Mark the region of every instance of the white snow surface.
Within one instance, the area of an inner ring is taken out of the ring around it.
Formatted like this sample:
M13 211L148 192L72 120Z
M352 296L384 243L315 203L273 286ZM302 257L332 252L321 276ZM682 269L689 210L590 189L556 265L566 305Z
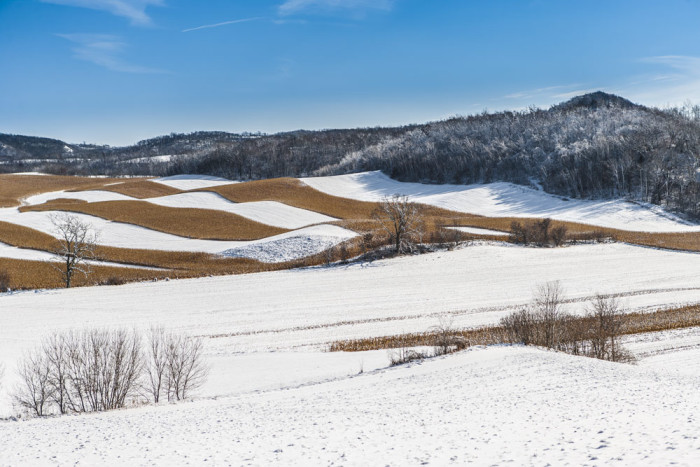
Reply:
M146 202L167 207L180 208L211 209L236 214L254 221L277 227L289 229L296 229L314 224L331 222L337 219L315 212L291 206L275 201L267 201L236 203L231 201L216 193L210 192L190 192L151 198L141 199L110 191L94 190L71 192L61 191L49 192L31 196L25 199L23 204L32 205L42 204L55 199L76 199L88 202L121 201L135 201Z
M212 176L189 174L185 174L181 175L177 175L152 179L151 181L173 187L184 191L236 183L236 181L232 181L224 178Z
M398 182L378 171L325 177L301 178L303 182L320 191L336 196L366 201L378 201L384 197L398 194L410 196L414 201L456 211L494 217L521 217L548 218L632 231L665 232L681 232L700 231L700 226L689 223L653 205L628 202L622 199L602 200L591 200L565 199L538 190L503 182L468 185L436 185Z
M151 203L169 207L186 208L212 209L236 214L261 223L283 228L296 229L310 225L334 221L338 219L311 211L294 207L275 201L264 201L240 203L234 203L216 193L208 192L191 192L144 200Z
M426 331L441 318L452 318L454 327L470 327L496 323L502 316L528 302L537 283L560 279L570 311L580 312L598 292L616 294L629 311L700 302L698 255L617 244L596 244L544 249L481 243L463 249L352 265L117 286L0 294L0 363L7 368L0 395L0 416L13 413L7 391L16 384L15 365L22 354L52 332L96 327L149 329L153 324L203 337L211 377L195 402L137 408L101 414L0 423L0 465L89 464L136 464L329 465L490 464L542 465L547 464L694 465L699 449L700 364L687 365L698 356L699 329L635 336L624 343L643 358L637 367L515 346L471 350L402 367L388 368L387 352L323 353L330 340Z
M448 227L451 229L466 233L483 235L506 236L510 235L509 233L495 230L487 229L473 227L457 226L452 227Z
M162 282L137 283L120 286L29 292L0 295L0 363L6 364L8 381L19 356L50 332L96 326L148 329L155 324L205 337L206 353L210 358L232 359L251 352L303 352L324 350L330 341L425 331L437 324L441 318L452 319L454 327L472 327L497 323L504 315L529 303L535 286L546 281L560 280L571 312L581 312L597 293L617 293L623 306L632 311L700 302L700 271L697 254L665 251L618 244L581 245L555 249L544 249L482 244L449 252L435 253L345 266L321 267L254 274ZM207 394L235 392L236 382L222 388L208 388Z
M325 248L356 236L355 232L333 225L325 224L307 227L254 241L225 241L194 239L169 234L130 224L110 221L94 216L77 213L72 213L75 217L91 225L99 235L98 243L105 246L172 251L185 251L202 252L232 256L244 256L257 259L254 255L260 252L260 260L268 262L278 262L301 258L321 251ZM55 235L55 229L51 217L57 211L27 212L20 213L17 208L0 208L0 220L35 229L50 235ZM269 248L261 248L265 244L269 244Z
M700 379L662 374L648 369L521 347L495 347L473 349L446 357L305 386L174 405L150 407L83 416L0 423L0 462L4 465L70 464L107 465L155 464L272 465L503 465L696 465L698 457L700 394L697 390Z

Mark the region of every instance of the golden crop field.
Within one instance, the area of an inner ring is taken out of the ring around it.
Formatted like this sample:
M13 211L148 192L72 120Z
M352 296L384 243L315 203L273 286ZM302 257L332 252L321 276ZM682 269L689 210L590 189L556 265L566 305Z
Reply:
M0 207L12 207L20 205L20 200L25 197L46 192L62 190L74 190L89 186L97 188L110 183L114 183L118 179L102 178L90 178L67 176L41 175L22 175L0 174Z
M139 178L102 185L98 185L82 187L79 189L68 191L76 191L99 190L109 191L140 199L150 198L171 195L181 193L182 191L167 185L140 178Z

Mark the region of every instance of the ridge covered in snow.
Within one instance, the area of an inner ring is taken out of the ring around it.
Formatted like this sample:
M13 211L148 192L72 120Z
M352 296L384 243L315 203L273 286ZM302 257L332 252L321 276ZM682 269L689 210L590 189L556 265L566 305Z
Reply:
M665 211L658 206L629 202L622 199L600 200L584 200L564 198L526 187L504 182L468 185L437 185L399 182L378 171L335 176L302 178L303 182L315 189L331 195L365 201L376 201L395 194L407 195L414 201L455 211L493 217L520 217L549 218L624 230L654 232L700 232L700 226L686 221Z

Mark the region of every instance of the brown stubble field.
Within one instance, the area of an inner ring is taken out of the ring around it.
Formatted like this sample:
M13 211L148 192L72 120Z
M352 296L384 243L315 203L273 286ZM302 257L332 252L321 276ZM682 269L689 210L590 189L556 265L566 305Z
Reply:
M75 190L90 186L96 189L110 183L118 182L118 179L106 178L90 178L67 176L41 175L24 175L0 174L0 207L12 207L20 205L20 200L25 197L46 192L64 190Z
M235 214L214 210L203 209L166 207L142 201L107 201L90 203L67 199L56 199L40 205L20 207L21 212L36 211L65 211L86 214L112 221L131 224L162 232L189 238L217 240L255 240L288 232L288 230L259 223Z
M80 189L66 190L69 191L77 191L98 190L109 191L140 199L152 198L182 193L182 191L167 185L140 178L130 179L125 181L113 182L106 184L97 184L93 186L80 187Z

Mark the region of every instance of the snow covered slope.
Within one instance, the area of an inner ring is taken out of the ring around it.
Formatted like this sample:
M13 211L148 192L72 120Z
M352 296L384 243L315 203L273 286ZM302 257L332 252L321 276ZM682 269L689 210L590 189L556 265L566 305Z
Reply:
M526 187L503 182L475 185L432 185L416 183L404 183L393 180L379 171L327 177L306 178L300 179L313 188L332 195L366 201L377 201L383 197L397 194L408 195L415 201L455 211L495 217L524 217L549 218L633 231L670 232L700 231L700 226L688 223L656 206L633 203L622 200L568 200Z
M224 178L204 175L185 174L183 175L178 175L153 179L151 181L163 184L178 189L185 191L235 183L238 183Z
M55 331L100 326L148 329L155 324L205 337L207 357L227 360L235 368L237 356L251 352L312 351L323 350L329 341L425 331L439 323L441 317L453 317L455 327L469 327L495 323L506 314L528 303L537 284L552 280L561 280L570 311L581 312L597 292L620 294L620 301L631 310L674 305L700 301L700 271L697 254L674 252L616 244L598 244L546 249L496 245L481 245L448 252L411 256L371 263L197 279L0 295L0 360L7 368L6 382L14 373L13 367L23 351L35 345L42 336ZM8 401L0 397L0 416ZM230 392L238 383L232 382L223 391ZM209 388L207 393L216 394L219 388Z
M150 407L84 416L0 423L0 463L7 465L54 464L128 465L132 464L295 465L492 465L509 463L519 465L693 465L697 462L700 400L698 377L672 377L652 370L521 347L496 347L472 350L418 364L382 370L320 384L177 405Z

